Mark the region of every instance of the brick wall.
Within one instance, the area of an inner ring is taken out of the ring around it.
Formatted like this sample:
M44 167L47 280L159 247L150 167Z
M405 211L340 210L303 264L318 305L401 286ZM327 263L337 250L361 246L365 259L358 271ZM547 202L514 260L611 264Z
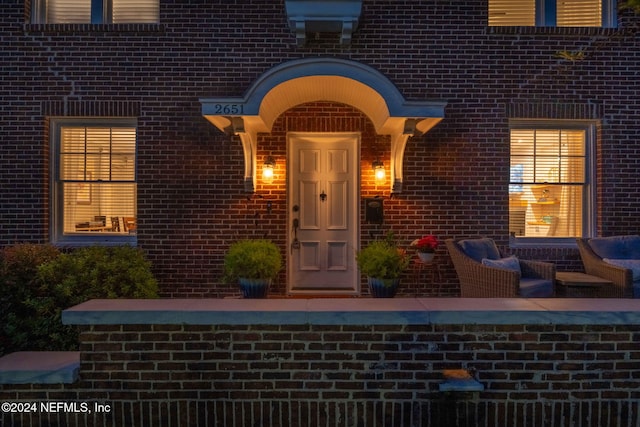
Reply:
M539 325L382 325L372 326L274 325L219 326L167 325L87 326L81 336L81 381L68 386L0 386L0 400L101 402L112 406L110 414L1 415L5 426L53 425L120 425L321 426L544 426L628 426L640 423L638 374L640 326ZM442 393L437 390L445 369L468 369L486 388L480 393Z
M349 47L340 47L337 37L323 34L299 48L288 26L283 1L262 0L215 2L162 1L159 25L28 25L29 0L9 0L0 14L3 66L0 76L0 133L0 244L47 241L49 226L49 153L47 119L52 116L135 115L139 121L138 156L138 243L149 253L165 296L221 296L239 293L235 287L220 282L222 251L235 236L260 234L258 228L267 228L281 244L285 239L282 210L261 218L257 228L252 214L261 209L263 198L246 199L243 184L243 157L239 139L221 134L201 116L199 97L241 95L264 72L285 61L327 55L361 62L385 74L408 100L447 99L446 118L425 136L410 139L406 149L403 193L385 202L388 213L383 229L362 224L362 242L391 230L404 238L430 232L441 238L483 235L495 238L503 248L508 244L508 118L585 118L601 120L597 150L597 230L602 235L623 234L640 230L637 144L638 90L635 79L640 49L634 29L639 19L624 12L619 18L621 30L486 28L486 0L475 0L457 4L446 1L406 1L380 0L363 2L362 19ZM286 150L278 134L299 127L305 106L281 116L273 135L262 135L259 156L275 152L281 160ZM561 269L582 269L576 250L540 248L516 251L520 256L555 261ZM457 279L443 247L437 254L444 270L438 293L457 296ZM340 115L368 136L370 125L360 114L336 105L326 124ZM553 57L557 51L581 49L588 55L585 61L568 62ZM261 186L259 194L283 201L282 189ZM429 284L400 290L407 294L432 292ZM363 172L374 154L363 145ZM379 193L364 178L363 195ZM283 161L276 171L283 177Z

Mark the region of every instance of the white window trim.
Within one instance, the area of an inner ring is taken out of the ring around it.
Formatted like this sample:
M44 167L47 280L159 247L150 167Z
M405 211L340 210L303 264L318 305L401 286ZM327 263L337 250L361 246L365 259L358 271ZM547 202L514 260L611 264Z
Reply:
M109 246L126 245L137 246L137 234L125 234L121 235L104 233L84 234L64 234L63 219L63 200L62 181L58 180L60 169L60 135L62 126L74 126L85 127L89 126L132 127L137 128L137 119L133 118L71 118L62 117L50 119L50 198L49 202L50 212L50 242L55 245L60 246L79 247L96 245ZM135 182L137 185L137 164L136 166ZM136 131L136 154L137 152L137 129ZM137 163L137 153L135 162Z
M582 237L588 238L596 235L596 193L596 137L597 122L590 120L569 120L537 119L535 120L511 120L509 130L516 129L572 129L585 131L585 178L583 194L583 226ZM510 247L564 247L573 248L577 246L575 237L538 237L516 236L509 235ZM509 190L508 183L505 189Z

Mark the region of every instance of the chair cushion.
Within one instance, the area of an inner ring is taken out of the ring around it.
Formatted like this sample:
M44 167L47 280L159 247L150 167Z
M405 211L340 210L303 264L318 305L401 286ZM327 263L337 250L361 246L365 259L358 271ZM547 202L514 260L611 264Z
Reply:
M508 257L495 260L493 259L484 258L481 260L482 264L487 266L509 270L519 272L517 273L521 274L521 270L519 260L514 254Z
M603 258L603 261L609 264L615 265L623 268L632 270L633 281L635 282L640 280L640 259L617 259Z
M541 298L552 297L554 294L554 285L552 280L545 279L527 278L522 278L519 285L520 289L520 296L528 298Z
M627 235L623 236L615 236L599 238L594 238L589 240L589 244L595 253L602 258L617 259L640 259L640 236L636 235Z
M493 240L489 238L481 238L479 239L470 239L460 240L458 243L466 255L478 262L481 262L484 258L495 260L500 258L500 254Z

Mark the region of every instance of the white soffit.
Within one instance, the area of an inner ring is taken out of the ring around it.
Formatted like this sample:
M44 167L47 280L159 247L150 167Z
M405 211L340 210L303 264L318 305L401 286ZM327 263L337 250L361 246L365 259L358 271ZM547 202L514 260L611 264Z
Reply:
M338 102L352 106L366 114L379 130L389 117L389 112L385 102L381 95L368 86L354 80L339 76L309 76L294 79L281 83L265 95L260 107L260 116L269 130L275 121L282 113L295 106L309 102L324 101Z

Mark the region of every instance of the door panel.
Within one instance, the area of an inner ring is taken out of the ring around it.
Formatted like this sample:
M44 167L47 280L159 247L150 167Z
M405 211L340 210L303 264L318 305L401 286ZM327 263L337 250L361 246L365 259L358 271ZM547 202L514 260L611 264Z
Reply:
M330 230L347 230L348 226L348 187L347 189L348 182L342 181L344 182L333 182L329 183L330 193L333 200L328 206L327 228Z
M288 135L289 165L289 218L291 225L289 267L289 292L337 293L356 293L360 289L354 254L358 244L358 216L359 134L330 134L292 134ZM297 218L299 227L294 226Z
M320 182L316 181L299 181L299 198L300 206L304 206L304 209L300 209L300 231L305 230L318 230L320 227L320 206L318 202L318 196L320 193Z

